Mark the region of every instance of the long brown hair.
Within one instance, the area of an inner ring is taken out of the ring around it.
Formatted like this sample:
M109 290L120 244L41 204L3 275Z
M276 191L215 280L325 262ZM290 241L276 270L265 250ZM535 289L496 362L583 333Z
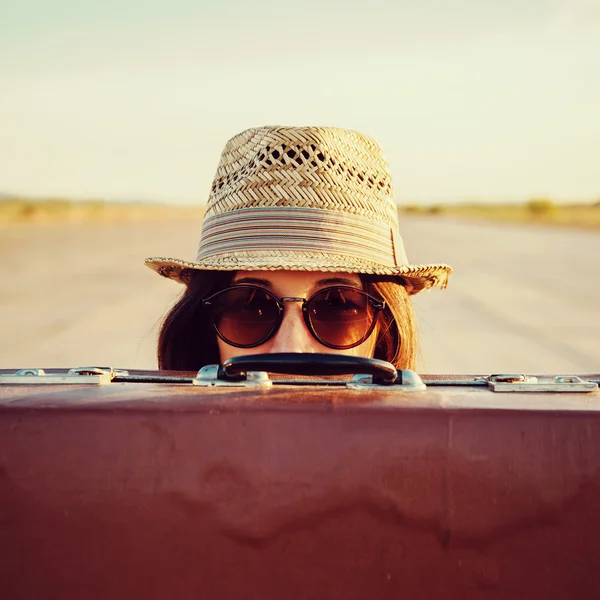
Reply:
M216 335L211 322L202 305L202 300L231 285L235 272L204 271L190 270L185 274L188 282L182 296L166 315L161 326L158 342L158 363L160 369L195 371L208 364L218 364L220 360ZM417 351L416 320L411 300L405 288L396 281L388 277L360 275L366 292L387 303L382 315L373 357L391 362L398 369L414 369Z

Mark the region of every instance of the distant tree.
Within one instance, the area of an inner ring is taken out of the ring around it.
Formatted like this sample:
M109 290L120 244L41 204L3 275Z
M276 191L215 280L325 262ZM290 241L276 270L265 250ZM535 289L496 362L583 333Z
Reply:
M534 198L529 201L526 206L528 212L534 215L539 216L546 215L550 214L556 210L556 204L549 199L541 198Z
M428 208L428 213L434 215L438 215L444 213L445 211L444 207L440 205L433 205L429 207Z

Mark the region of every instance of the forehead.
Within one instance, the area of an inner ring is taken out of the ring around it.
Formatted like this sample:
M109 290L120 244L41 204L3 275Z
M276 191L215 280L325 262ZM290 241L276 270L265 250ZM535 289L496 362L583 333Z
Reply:
M270 288L277 289L294 287L298 289L305 290L334 285L349 285L362 288L362 284L358 274L341 272L337 273L314 271L238 271L234 277L234 283L245 281L246 282L260 284Z

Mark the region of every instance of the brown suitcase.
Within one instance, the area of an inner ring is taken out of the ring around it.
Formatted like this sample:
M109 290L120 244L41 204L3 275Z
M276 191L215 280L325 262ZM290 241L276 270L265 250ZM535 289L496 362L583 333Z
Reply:
M423 376L429 387L417 392L383 386L347 389L344 381L247 387L199 387L190 383L195 373L132 373L106 384L0 385L0 599L36 599L295 599L544 598L600 598L600 395L596 392L493 392L486 381L469 376ZM597 382L598 374L584 377Z

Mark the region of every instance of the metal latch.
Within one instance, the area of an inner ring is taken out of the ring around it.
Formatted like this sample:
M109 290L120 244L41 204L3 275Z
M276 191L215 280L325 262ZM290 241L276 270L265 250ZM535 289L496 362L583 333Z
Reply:
M206 365L199 370L196 377L192 381L193 385L204 387L224 387L267 388L272 386L273 382L269 377L267 372L259 371L247 371L244 376L236 379L226 379L223 375L220 365Z
M548 378L542 378L520 374L496 374L491 375L487 378L488 388L495 392L591 392L598 391L599 388L597 383L583 380L577 376L571 375L565 375Z
M375 388L379 390L389 390L411 392L426 390L426 386L418 374L411 370L400 370L396 382L390 385L384 385L373 382L373 375L358 374L353 376L351 380L346 383L347 389L359 390L371 388Z
M21 385L62 384L89 384L100 385L110 383L115 376L125 376L130 375L128 371L120 369L114 369L111 367L76 367L65 372L53 373L47 373L42 369L31 368L21 369L12 374L0 375L0 384Z

